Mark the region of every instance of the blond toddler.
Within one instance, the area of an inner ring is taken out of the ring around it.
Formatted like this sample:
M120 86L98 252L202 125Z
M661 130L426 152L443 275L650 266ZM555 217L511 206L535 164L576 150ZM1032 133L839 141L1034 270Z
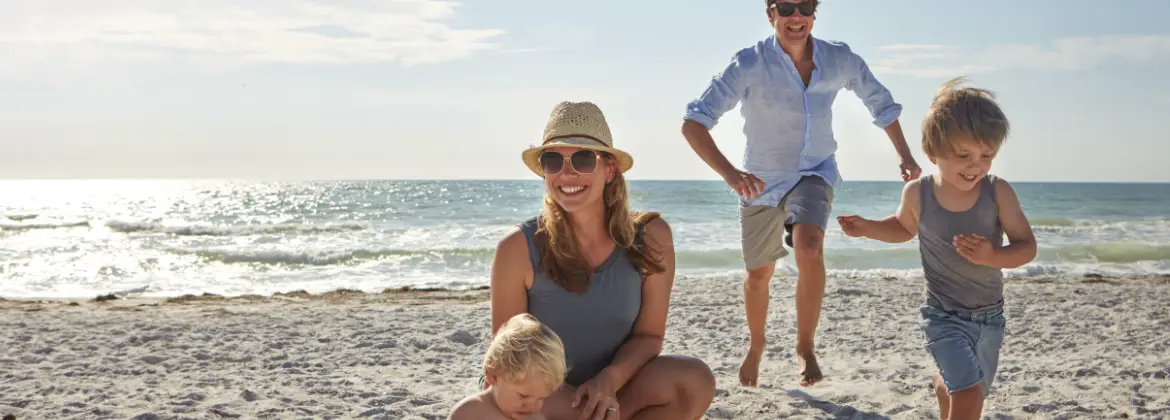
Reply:
M486 389L465 398L455 405L448 420L480 419L489 420L544 420L541 410L544 399L553 394L563 383L567 370L563 344L557 334L528 313L522 313L513 317L502 325L487 350L483 366L483 371Z

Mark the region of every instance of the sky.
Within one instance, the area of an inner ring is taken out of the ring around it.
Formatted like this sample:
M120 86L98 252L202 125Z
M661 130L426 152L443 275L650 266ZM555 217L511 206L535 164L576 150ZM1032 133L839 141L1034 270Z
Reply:
M0 0L0 178L234 178L293 179L442 178L535 179L519 160L522 149L538 142L552 106L563 100L596 102L606 114L618 146L635 156L629 179L719 179L689 148L679 131L684 110L735 52L769 35L763 2L756 0L597 0L586 2L543 0L480 0L465 2L433 0L200 0ZM812 35L850 44L905 108L901 121L912 150L927 174L934 170L920 148L920 123L935 89L952 76L968 76L971 85L995 90L1014 127L992 170L1007 179L1022 181L1170 181L1170 137L1163 125L1170 117L1170 26L1170 2L1153 0L976 2L923 0L823 0ZM834 127L842 176L847 180L898 180L898 155L855 95L842 90L834 106ZM738 109L727 113L712 133L733 164L741 162L745 141Z

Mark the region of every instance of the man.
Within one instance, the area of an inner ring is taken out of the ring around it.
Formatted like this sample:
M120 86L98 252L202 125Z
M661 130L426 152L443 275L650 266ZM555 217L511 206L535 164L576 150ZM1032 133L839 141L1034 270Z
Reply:
M746 270L744 293L750 344L739 371L741 385L755 386L765 343L765 327L769 302L769 285L777 260L787 255L784 244L794 249L798 275L795 299L798 335L795 349L801 363L801 385L810 386L824 379L814 353L814 339L824 292L823 236L831 210L834 189L841 181L835 157L837 144L832 131L831 105L842 88L852 91L866 105L877 126L883 128L901 158L900 170L903 181L919 178L920 170L909 149L898 121L902 108L874 77L863 60L844 43L823 40L810 36L819 0L766 0L766 15L776 33L736 53L727 67L715 76L701 96L688 105L682 132L693 150L741 196L740 217L743 256ZM709 132L722 115L741 102L747 146L744 158L745 172L734 167L716 146Z

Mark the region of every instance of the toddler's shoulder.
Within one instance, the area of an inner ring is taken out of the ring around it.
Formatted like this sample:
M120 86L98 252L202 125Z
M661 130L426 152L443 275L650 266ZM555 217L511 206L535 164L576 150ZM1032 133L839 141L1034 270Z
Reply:
M482 392L468 396L456 403L446 420L476 420L483 419L494 420L498 419L503 420L503 418L491 403L485 400Z

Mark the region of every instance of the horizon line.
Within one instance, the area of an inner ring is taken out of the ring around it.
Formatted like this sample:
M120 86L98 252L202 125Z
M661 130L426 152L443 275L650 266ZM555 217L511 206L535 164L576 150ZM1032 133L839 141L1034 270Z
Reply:
M444 178L440 177L378 177L356 178L295 178L229 177L178 177L109 177L75 178L68 177L52 178L0 178L0 182L108 182L176 181L249 182L353 182L376 181L405 182L439 182L460 181L483 182L505 181L539 182L541 178L523 177ZM1016 184L1154 184L1158 185L1170 184L1170 180L1038 180L1016 179L1009 181ZM680 178L640 177L638 178L626 178L627 182L723 182L717 178ZM842 179L842 184L858 182L869 183L902 183L902 180L857 178L859 179Z

